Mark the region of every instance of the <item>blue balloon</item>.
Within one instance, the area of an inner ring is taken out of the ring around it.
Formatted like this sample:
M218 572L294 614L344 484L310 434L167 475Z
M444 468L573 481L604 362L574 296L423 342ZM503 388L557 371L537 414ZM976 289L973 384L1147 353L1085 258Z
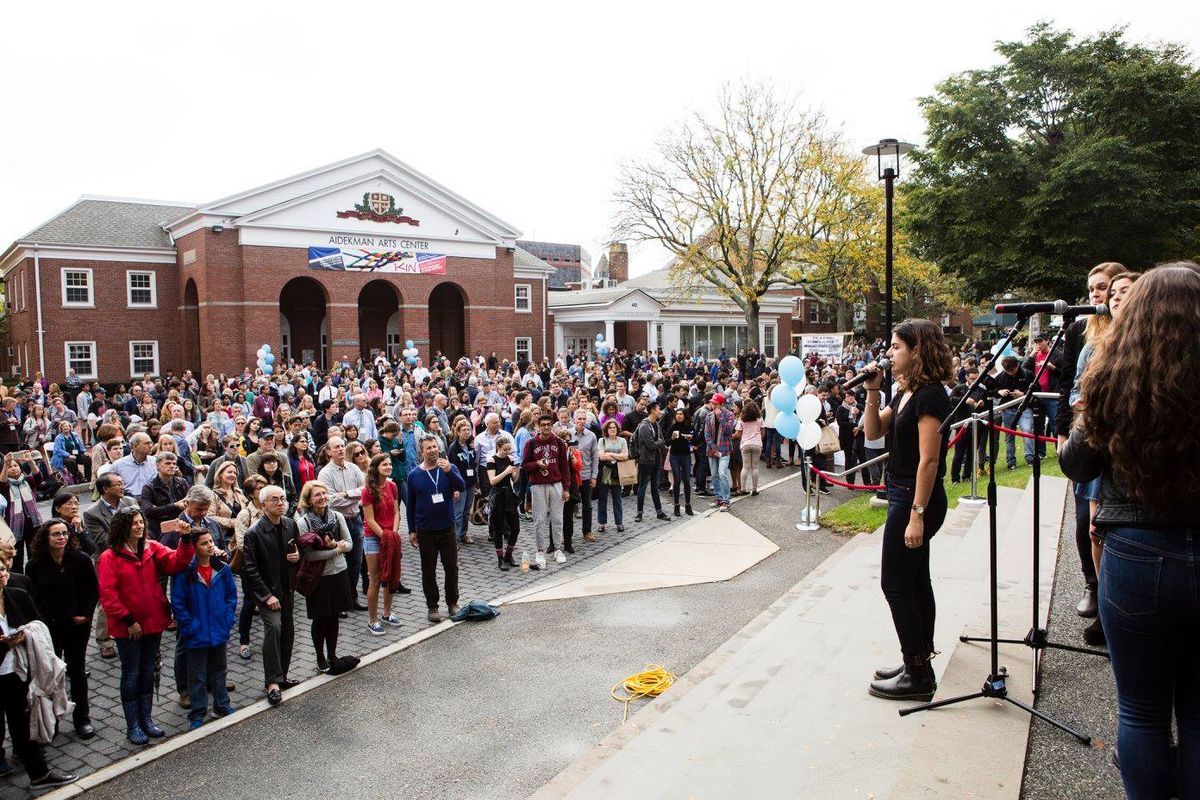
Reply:
M803 362L797 356L789 355L782 359L779 365L779 373L782 380L787 384L793 387L797 386L805 381L805 371Z
M270 344L265 344L264 343L263 348L267 353L270 353L272 349Z
M790 387L784 384L779 384L771 391L770 398L771 402L779 412L793 413L795 409L797 401L794 390Z
M605 333L598 333L596 336L596 341L603 341L605 337Z
M410 356L407 358L407 362L410 366L415 365L417 360L416 357Z
M795 440L799 433L801 424L799 419L794 413L781 411L777 416L775 422L776 432L785 439Z
M412 340L406 340L406 347L410 349L414 347L414 341Z
M262 368L265 375L269 375L273 374L274 370L273 365L268 364Z
M264 361L269 365L273 364L275 361L275 355L271 353L267 353L264 357Z

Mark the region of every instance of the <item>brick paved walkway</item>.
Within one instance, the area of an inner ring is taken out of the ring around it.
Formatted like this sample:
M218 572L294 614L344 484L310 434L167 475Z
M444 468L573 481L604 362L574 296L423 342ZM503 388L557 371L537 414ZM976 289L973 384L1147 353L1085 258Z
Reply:
M476 544L459 547L460 601L497 599L536 581L550 579L562 569L586 564L590 567L620 555L661 534L677 520L661 521L654 518L650 498L646 498L647 516L644 523L632 522L636 509L636 497L623 498L625 532L618 534L612 521L596 543L583 543L576 520L575 554L561 567L550 558L543 572L499 571L485 528L471 527ZM143 750L128 743L118 695L119 661L100 659L93 639L89 652L90 694L96 737L86 742L75 736L69 720L64 720L63 730L45 750L51 767L84 775ZM339 654L362 656L429 627L421 585L419 561L406 536L401 578L413 594L396 596L392 611L404 621L400 628L388 627L385 636L372 636L366 629L366 612L352 612L340 627ZM238 656L236 628L228 648L229 679L237 685L230 694L233 704L240 708L263 698L260 652L262 625L256 616L251 634L252 658L245 661ZM187 711L178 705L173 673L174 634L165 632L162 643L163 665L160 689L156 700L155 721L171 736L188 730ZM302 596L295 597L295 644L289 677L300 682L318 674ZM0 781L0 800L22 800L34 796L20 763L6 747L5 752L16 771ZM515 553L518 560L522 548L534 552L531 526L524 522ZM789 475L792 470L766 471L766 482ZM694 507L698 513L708 507L707 498L696 497ZM669 497L664 496L664 508L670 513Z

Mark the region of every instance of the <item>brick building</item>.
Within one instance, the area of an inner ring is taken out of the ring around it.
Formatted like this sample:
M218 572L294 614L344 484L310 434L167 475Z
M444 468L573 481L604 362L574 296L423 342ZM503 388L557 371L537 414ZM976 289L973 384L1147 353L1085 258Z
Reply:
M55 381L72 366L80 376L118 383L136 375L189 368L201 374L238 371L255 361L255 351L266 342L282 355L319 364L386 351L395 356L410 338L422 354L522 353L538 359L548 350L547 291L555 267L517 246L518 230L384 152L377 150L208 203L196 205L86 197L8 247L0 259L9 315L8 374L27 376L40 371Z

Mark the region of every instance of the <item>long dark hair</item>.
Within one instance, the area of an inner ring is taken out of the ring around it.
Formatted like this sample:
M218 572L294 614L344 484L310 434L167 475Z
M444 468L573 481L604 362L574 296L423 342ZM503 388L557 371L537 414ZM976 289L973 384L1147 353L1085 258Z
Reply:
M945 340L941 327L927 319L907 319L895 327L893 333L913 352L911 368L902 376L898 376L898 380L904 389L910 391L927 385L943 383L951 378L953 369L951 352Z
M1200 480L1200 437L1171 434L1169 421L1194 417L1195 398L1200 392L1200 268L1194 262L1176 262L1156 267L1136 281L1104 335L1095 340L1095 350L1081 378L1081 394L1084 404L1083 426L1091 445L1107 455L1113 476L1128 496L1146 505L1163 506L1192 491Z
M30 549L32 560L50 559L49 548L49 536L50 528L57 524L61 524L67 529L68 537L66 552L73 552L79 550L79 543L76 535L70 524L60 517L52 517L36 529Z
M384 461L390 461L390 455L381 453L372 457L369 463L366 478L366 485L374 501L377 502L382 499L384 487L387 479L381 475L379 468Z
M744 422L750 422L758 420L760 417L759 407L753 400L747 400L743 406L740 419Z
M143 514L138 508L115 512L110 523L108 535L108 546L115 552L120 552L127 542L134 520ZM139 540L138 553L140 555L145 542L145 535Z

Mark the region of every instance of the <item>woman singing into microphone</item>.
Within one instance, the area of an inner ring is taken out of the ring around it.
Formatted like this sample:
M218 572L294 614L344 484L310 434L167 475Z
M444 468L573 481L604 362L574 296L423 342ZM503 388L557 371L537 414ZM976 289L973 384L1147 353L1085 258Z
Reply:
M883 535L881 581L901 646L904 664L894 668L877 670L869 693L887 699L931 700L937 685L929 661L934 651L935 600L931 582L929 541L942 525L948 507L943 483L948 434L938 430L952 409L943 383L952 376L952 356L939 326L928 320L908 319L895 327L888 355L900 392L893 397L885 410L880 408L882 372L868 380L864 419L866 438L877 439L887 433L890 443L888 467L888 511Z

